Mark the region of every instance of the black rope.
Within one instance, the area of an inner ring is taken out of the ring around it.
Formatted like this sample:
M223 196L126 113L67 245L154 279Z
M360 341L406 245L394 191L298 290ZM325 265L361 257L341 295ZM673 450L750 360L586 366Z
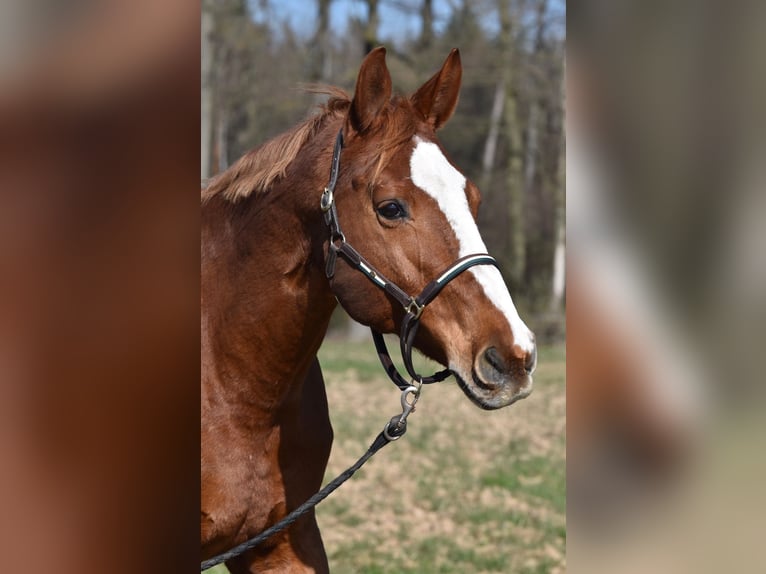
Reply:
M205 570L236 557L258 545L275 534L285 529L291 525L339 487L367 462L374 454L391 441L381 432L361 458L306 501L277 523L268 528L258 535L229 550L201 563L201 570ZM396 423L401 415L396 415L386 426L388 433L395 439L403 435L406 430L406 424L398 427Z
M461 273L474 265L489 264L497 266L496 260L487 254L469 255L458 260L436 280L431 282L415 299L386 278L346 242L339 223L334 198L334 194L339 172L341 151L343 147L343 135L340 129L334 146L329 182L322 195L320 205L330 232L326 270L327 279L333 278L338 251L344 255L349 262L375 284L396 299L407 311L402 326L400 337L401 350L406 369L413 378L422 384L442 381L452 373L447 369L428 377L422 377L416 373L412 364L412 349L422 309L435 298L444 287ZM229 550L201 563L201 570L205 570L236 557L257 546L275 534L287 528L328 496L347 480L385 445L406 433L406 419L407 411L393 417L361 458L309 499L278 522L254 537ZM395 384L406 393L409 385L393 364L381 334L372 328L373 339L380 359L388 375ZM417 306L417 313L410 309L411 305Z

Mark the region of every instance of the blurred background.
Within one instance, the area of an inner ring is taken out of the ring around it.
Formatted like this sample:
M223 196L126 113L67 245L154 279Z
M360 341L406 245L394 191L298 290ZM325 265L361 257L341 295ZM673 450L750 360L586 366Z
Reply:
M0 3L0 460L0 553L6 571L78 573L101 572L186 572L197 568L199 484L199 7L184 0L7 0Z
M764 532L764 413L763 337L766 285L766 236L762 222L766 205L764 159L764 3L613 1L568 2L567 113L567 565L570 572L760 572L758 532Z

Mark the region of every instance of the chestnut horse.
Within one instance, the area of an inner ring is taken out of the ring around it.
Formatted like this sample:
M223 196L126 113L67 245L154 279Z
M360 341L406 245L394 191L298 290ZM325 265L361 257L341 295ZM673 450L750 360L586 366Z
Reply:
M452 51L439 71L409 98L393 95L383 47L368 54L360 68L353 99L336 89L328 89L331 97L315 116L245 155L202 191L202 477L201 510L202 558L206 559L239 544L276 522L320 488L333 439L323 381L316 356L337 301L356 320L383 333L397 331L408 312L390 290L379 289L373 273L366 276L333 250L337 242L353 244L375 269L406 292L417 293L458 259L486 251L475 222L480 199L479 191L445 156L435 134L456 108L462 71L458 50ZM449 369L467 396L482 409L501 408L530 394L536 355L534 337L519 316L497 268L482 263L453 278L422 314L414 346ZM288 529L226 564L232 572L328 572L328 564L313 511ZM333 205L344 232L331 234L319 202L333 164L334 143L340 131L343 144ZM333 272L327 273L327 258L332 250Z

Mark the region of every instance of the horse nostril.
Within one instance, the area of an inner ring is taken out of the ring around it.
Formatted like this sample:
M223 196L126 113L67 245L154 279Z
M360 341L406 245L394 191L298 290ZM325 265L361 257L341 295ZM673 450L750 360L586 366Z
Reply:
M490 347L485 350L484 355L485 361L494 368L497 372L502 373L507 372L508 369L502 357L498 351L495 347Z
M482 353L479 365L480 371L487 382L493 381L498 382L515 373L523 366L524 372L530 376L535 369L537 361L537 353L536 346L533 346L531 351L526 352L516 345L513 350L514 355L510 357L505 358L497 348L493 346L488 348Z
M525 360L525 369L528 374L532 374L536 367L537 361L537 348L535 344L531 351L526 355Z

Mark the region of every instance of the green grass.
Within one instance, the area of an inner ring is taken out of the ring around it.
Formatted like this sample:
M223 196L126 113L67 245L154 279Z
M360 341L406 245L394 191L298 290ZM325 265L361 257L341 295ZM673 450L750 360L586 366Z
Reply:
M550 501L556 511L564 513L566 504L565 491L566 487L564 467L557 462L544 457L521 457L512 464L498 465L482 477L481 481L484 486L503 488L511 492L523 491L527 495Z
M377 355L371 336L359 341L349 341L338 339L327 339L320 350L319 357L325 377L332 374L337 375L351 372L361 381L378 380L382 374L385 379L385 373ZM400 360L399 338L386 334L385 339L391 356L402 374L407 373ZM413 356L416 369L425 374L430 374L443 368L419 354Z
M375 380L379 377L381 370L379 363L370 360L369 352L375 350L370 341L357 342L343 341L325 342L322 348L320 356L320 360L325 378L329 376L352 372L357 379L361 381Z
M462 574L490 572L535 574L565 571L565 460L564 427L565 405L565 347L540 347L534 392L527 399L499 411L483 411L472 404L452 381L425 387L416 411L410 417L407 435L385 448L316 510L333 574ZM358 459L386 421L399 410L399 391L387 380L371 340L351 342L330 339L325 342L319 354L326 382L335 438L325 483ZM439 367L418 357L418 368L431 373ZM388 347L394 357L399 354L396 342L391 342ZM209 572L223 574L227 571L220 567Z

